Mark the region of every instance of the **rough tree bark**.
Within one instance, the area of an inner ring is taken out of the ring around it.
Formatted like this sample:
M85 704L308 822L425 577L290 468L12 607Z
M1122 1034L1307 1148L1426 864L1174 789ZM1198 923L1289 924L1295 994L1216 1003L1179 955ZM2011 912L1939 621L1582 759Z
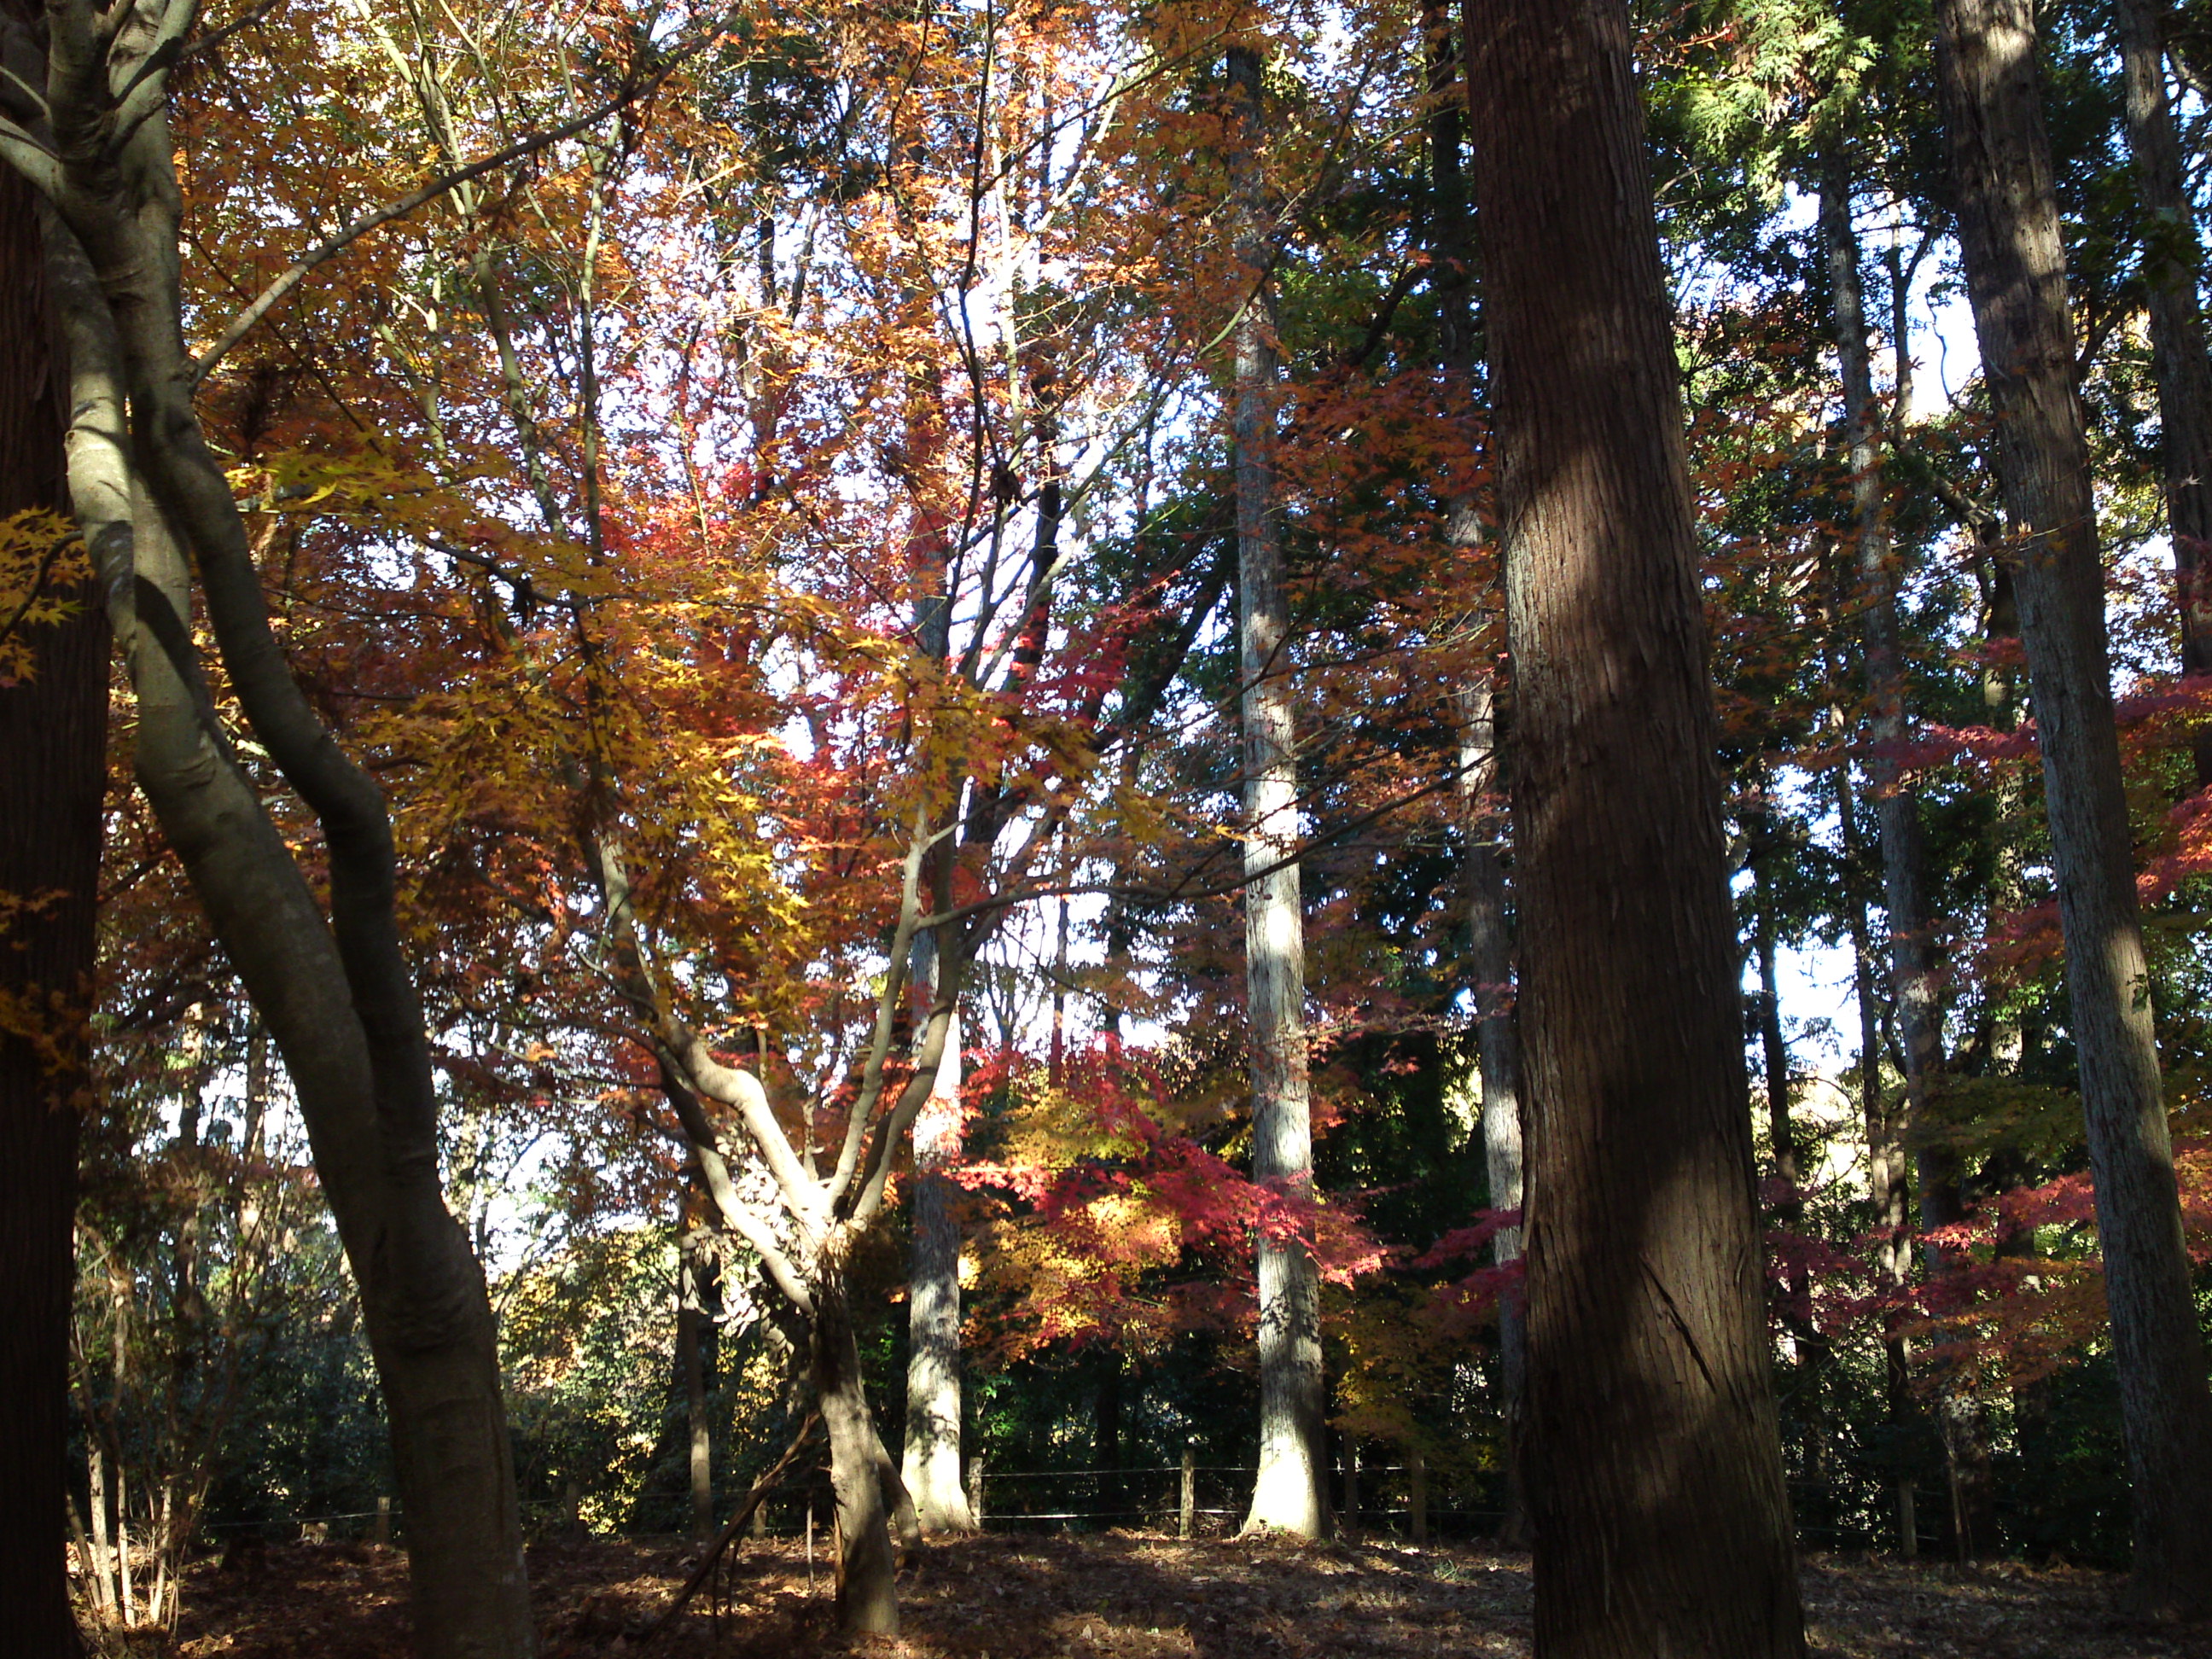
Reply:
M83 0L62 0L46 10L45 118L0 138L0 150L44 192L48 280L66 340L70 379L70 493L138 696L137 779L292 1073L320 1177L355 1274L386 1403L408 1527L417 1647L438 1659L513 1659L534 1649L491 1314L479 1267L443 1202L438 1172L435 1094L419 1004L399 946L391 826L376 785L345 757L303 696L271 631L245 526L191 405L194 368L184 349L178 264L179 195L166 117L167 68L194 14L186 0L101 15ZM191 626L197 596L253 736L324 827L331 899L328 917L259 799L265 782L247 773L211 701ZM17 30L10 60L30 52Z
M36 670L27 682L0 686L0 1601L9 1623L10 1649L31 1659L59 1659L82 1651L66 1581L64 1471L77 1146L95 939L95 905L105 783L109 634L95 588L78 591L79 613L59 624L25 628L16 604L0 603L0 631L21 629ZM29 510L64 511L63 375L53 352L35 200L23 180L0 167L0 521Z
M2203 256L2185 183L2179 138L2167 92L2162 25L2167 8L2148 0L2114 0L2114 36L2122 63L2127 133L2146 221L2143 260L2154 374L2160 408L2164 483L2176 572L2183 672L2194 677L2212 673L2212 592L2206 592L2203 562L2212 549L2212 359L2208 357L2199 295ZM2198 787L2212 785L2212 724L2200 728L2192 745Z
M1539 1650L1555 1659L1802 1654L1802 1623L1769 1366L1732 908L1726 886L1717 746L1669 318L1622 0L1470 0L1468 39L1516 720L1511 754L1529 1152L1528 1443Z
M1238 227L1237 258L1249 286L1233 330L1235 374L1233 419L1243 726L1247 1002L1250 1030L1254 1177L1296 1203L1310 1200L1312 1187L1308 1060L1304 1018L1304 939L1298 863L1295 717L1287 662L1288 611L1283 551L1273 504L1277 374L1270 245L1259 157L1266 141L1261 54L1243 46L1226 54L1234 122L1230 164ZM1329 1532L1324 1386L1319 1325L1319 1273L1310 1237L1262 1237L1258 1241L1261 1405L1259 1466L1245 1529L1274 1529L1316 1538Z
M2187 1616L2212 1610L2212 1412L2182 1228L2159 1066L2110 682L2099 543L2050 150L2041 109L2032 0L1939 0L1937 52L1964 266L1996 424L2000 479L2014 544L2016 593L2042 763L2072 1013L2133 1495L2135 1559L2130 1600L2142 1613Z

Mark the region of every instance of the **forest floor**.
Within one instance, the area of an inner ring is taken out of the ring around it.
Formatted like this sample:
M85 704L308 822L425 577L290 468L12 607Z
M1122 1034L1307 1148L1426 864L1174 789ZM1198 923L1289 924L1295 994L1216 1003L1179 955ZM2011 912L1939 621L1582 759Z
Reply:
M690 1547L643 1540L600 1540L533 1548L530 1565L549 1659L665 1656L672 1659L794 1659L847 1654L926 1659L1440 1659L1449 1656L1528 1656L1531 1592L1528 1557L1484 1548L1176 1540L1126 1533L1083 1538L999 1534L937 1545L900 1576L904 1627L900 1638L839 1638L832 1629L830 1575L793 1540L744 1540L680 1620L648 1647L642 1635L699 1559ZM1996 1564L1974 1569L1838 1554L1810 1558L1803 1576L1813 1654L1832 1659L2212 1659L2212 1629L2179 1632L2133 1622L2112 1610L2118 1579L2094 1571ZM277 1547L191 1568L175 1636L107 1649L151 1659L405 1659L409 1628L403 1560L397 1552L338 1544Z

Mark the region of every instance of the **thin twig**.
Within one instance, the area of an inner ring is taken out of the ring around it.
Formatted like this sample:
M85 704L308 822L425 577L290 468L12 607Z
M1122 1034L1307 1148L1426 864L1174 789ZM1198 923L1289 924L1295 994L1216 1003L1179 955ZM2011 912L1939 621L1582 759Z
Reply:
M595 125L657 89L683 63L719 37L711 31L676 52L648 76L626 84L612 97L586 112L525 138L479 160L437 176L419 187L358 217L271 280L194 364L194 382L200 380L313 271L371 230L405 216L462 184L529 156Z

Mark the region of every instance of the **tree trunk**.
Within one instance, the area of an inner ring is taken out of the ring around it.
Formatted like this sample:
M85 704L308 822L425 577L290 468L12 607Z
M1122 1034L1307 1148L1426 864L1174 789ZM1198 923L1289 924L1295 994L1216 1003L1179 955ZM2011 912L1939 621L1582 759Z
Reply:
M65 327L70 375L70 489L76 518L94 558L138 701L137 778L292 1074L321 1182L355 1275L387 1410L409 1536L416 1644L430 1659L520 1659L535 1648L492 1316L481 1270L444 1203L439 1175L438 1102L420 1004L401 948L391 823L378 786L344 755L304 696L272 631L245 524L191 405L178 265L179 194L166 117L116 123L112 87L136 82L161 90L150 21L134 13L110 49L81 0L58 0L46 10L50 47L46 94L59 154L52 211L42 216L50 291ZM222 653L226 678L258 744L322 826L331 901L328 916L260 799L270 781L248 773L213 704L192 630L196 595Z
M1480 1090L1480 1133L1490 1208L1517 1211L1523 1204L1523 1137L1520 1044L1514 1000L1513 953L1508 924L1506 878L1499 842L1505 823L1492 799L1500 772L1493 693L1495 672L1479 663L1454 696L1460 722L1463 820L1469 838L1468 858L1468 975L1474 986ZM1498 1376L1506 1500L1497 1540L1505 1548L1527 1548L1530 1540L1523 1459L1527 1358L1525 1299L1510 1291L1498 1297ZM1499 1228L1491 1237L1493 1263L1503 1269L1521 1259L1525 1230L1517 1225Z
M1836 167L1824 184L1819 208L1850 446L1853 527L1864 607L1865 670L1871 714L1866 763L1874 794L1890 935L1890 970L1905 1060L1908 1133L1924 1118L1946 1065L1938 974L1929 907L1925 844L1917 799L1904 780L1898 751L1906 737L1906 667L1903 654L1895 562L1882 476L1881 409L1875 397L1849 179ZM1952 1481L1954 1551L1963 1560L1994 1540L1985 1423L1978 1401L1953 1381L1947 1367L1938 1377L1938 1417ZM1923 1229L1943 1228L1964 1218L1956 1157L1932 1146L1917 1155ZM1931 1248L1926 1260L1932 1277L1963 1264Z
M1238 131L1231 165L1239 226L1238 260L1249 289L1234 329L1236 481L1244 777L1246 969L1251 1060L1254 1178L1296 1205L1313 1195L1308 1060L1304 1017L1304 951L1299 867L1291 854L1298 836L1294 714L1287 658L1288 614L1284 557L1273 505L1277 351L1260 156L1265 137L1261 58L1253 48L1231 47L1226 59ZM1319 1276L1309 1225L1287 1236L1263 1231L1257 1243L1261 1389L1259 1468L1246 1528L1323 1537L1329 1529L1324 1386L1319 1325Z
M1732 906L1727 890L1717 749L1676 376L1625 6L1617 0L1471 0L1468 40L1516 702L1512 767L1529 1170L1528 1443L1539 1650L1555 1659L1662 1654L1802 1655L1802 1625L1768 1358Z
M1902 1289L1907 1275L1903 1240L1909 1199L1905 1156L1896 1117L1885 1098L1881 1073L1881 1025L1872 942L1864 903L1853 896L1845 913L1853 950L1855 1002L1860 1037L1858 1074L1860 1112L1869 1159L1869 1193L1876 1242L1875 1261L1881 1288L1893 1293ZM1905 1340L1893 1328L1897 1316L1893 1315L1883 1334L1885 1410L1893 1444L1901 1445L1913 1413ZM1857 865L1863 844L1848 760L1838 765L1835 775L1839 834L1847 863ZM1908 1557L1917 1552L1909 1474L1901 1464L1893 1473L1899 1552Z
M1501 672L1495 653L1483 649L1481 625L1471 623L1476 632L1475 659L1455 698L1460 732L1460 805L1468 851L1465 871L1468 936L1467 970L1474 1006L1480 1087L1480 1130L1490 1208L1517 1210L1522 1200L1520 1048L1515 1014L1509 890L1503 847L1510 824L1499 800L1501 731L1494 709ZM1449 95L1459 64L1450 15L1437 0L1426 0L1421 19L1430 92L1431 234L1443 364L1466 396L1474 393L1476 339L1472 303L1475 252L1462 165L1464 105ZM1529 1539L1521 1449L1526 1366L1525 1308L1521 1297L1508 1294L1498 1298L1498 1368L1506 1505L1497 1538L1504 1547L1526 1547ZM1482 535L1474 497L1457 495L1446 502L1446 534L1450 544L1471 556ZM1494 1265L1508 1267L1522 1255L1522 1229L1500 1228L1491 1240Z
M915 1117L913 1131L915 1171L908 1291L909 1340L902 1476L924 1533L973 1531L976 1527L962 1481L962 1391L960 1334L959 1233L950 1167L958 1160L962 1138L961 1061L957 1023L954 1036L946 1042L932 1097ZM924 995L934 996L933 981L918 975Z
M10 1650L36 1659L76 1655L81 1649L67 1589L64 1474L77 1147L94 957L96 890L105 786L109 632L94 588L85 586L75 617L23 633L35 672L0 691L0 1607L7 1609ZM54 358L36 214L29 185L0 167L0 520L31 509L64 511L63 377Z
M844 1631L890 1633L899 1628L895 1583L896 1566L885 1480L888 1461L869 1407L847 1289L834 1266L829 1266L814 1285L815 1312L811 1328L812 1382L830 1443L839 1551L835 1603L838 1622Z
M709 1349L715 1328L710 1314L712 1260L703 1209L693 1198L691 1182L686 1182L683 1218L685 1231L680 1243L677 1345L685 1418L690 1528L693 1538L705 1541L715 1534L712 1468L712 1434L708 1405Z
M1938 64L1949 134L1963 263L1996 428L2001 483L2017 548L2016 591L2043 765L2051 838L2133 1496L2135 1565L2130 1599L2140 1612L2190 1616L2212 1609L2212 1416L2164 1108L2110 681L2094 498L2075 380L2063 253L2039 88L2032 0L1938 0Z
M2143 264L2154 379L2160 408L2164 483L2176 573L2183 672L2194 677L2212 673L2212 592L2206 592L2203 563L2212 547L2212 359L2209 359L2199 298L2202 253L2185 181L2179 141L2167 93L2161 25L2168 8L2148 0L2114 0L2115 40L2122 62L2127 132L2145 217ZM2200 726L2191 744L2197 786L2212 785L2212 723Z
M1884 494L1880 409L1874 392L1859 260L1847 180L1832 174L1822 189L1819 209L1849 434L1854 539L1864 609L1865 672L1871 713L1866 764L1874 797L1890 938L1890 973L1905 1055L1909 1112L1920 1115L1943 1062L1942 1016L1929 932L1924 842L1916 798L1904 787L1897 750L1906 736L1906 675L1898 605L1898 580Z
M1760 987L1757 998L1764 1085L1773 1174L1781 1190L1776 1204L1776 1222L1783 1233L1802 1237L1805 1224L1800 1157L1791 1112L1790 1056L1781 1018L1778 980L1778 931L1772 866L1780 851L1770 812L1760 811L1753 830L1753 943ZM1822 1435L1826 1419L1820 1396L1826 1346L1814 1319L1810 1281L1802 1264L1790 1267L1784 1277L1783 1323L1790 1338L1796 1360L1790 1411L1796 1429L1802 1478L1812 1481L1822 1465Z

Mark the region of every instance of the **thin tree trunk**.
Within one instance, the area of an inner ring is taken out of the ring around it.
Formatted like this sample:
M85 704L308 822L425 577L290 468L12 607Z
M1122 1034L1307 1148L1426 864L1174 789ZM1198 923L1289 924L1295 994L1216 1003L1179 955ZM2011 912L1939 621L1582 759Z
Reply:
M109 633L95 589L85 586L74 618L24 632L35 673L0 690L0 900L25 901L25 908L0 910L0 1607L6 1610L11 1651L41 1659L81 1651L67 1583L64 1475L77 1144L88 1035L106 759ZM63 375L54 358L36 212L28 185L0 167L0 521L29 510L65 511Z
M1801 1160L1792 1113L1790 1051L1782 1024L1778 981L1778 928L1773 863L1780 852L1769 812L1761 812L1753 832L1753 945L1760 984L1758 1003L1767 1121L1774 1176L1781 1189L1775 1208L1779 1230L1795 1237L1804 1235L1805 1219ZM1810 1281L1802 1261L1785 1273L1783 1322L1795 1351L1794 1407L1803 1479L1814 1480L1822 1465L1822 1434L1826 1420L1820 1396L1826 1346L1814 1318Z
M100 1434L88 1414L87 1431L88 1491L93 1552L91 1565L97 1589L96 1600L106 1615L120 1620L120 1609L117 1599L117 1579L113 1568L112 1534L105 1451Z
M1905 1059L1908 1126L1923 1121L1946 1065L1938 974L1929 906L1925 844L1917 799L1905 784L1898 752L1906 736L1907 677L1902 647L1894 544L1889 528L1882 470L1881 408L1875 396L1849 179L1840 167L1832 167L1820 197L1819 215L1830 281L1833 323L1849 435L1854 535L1863 597L1866 679L1871 711L1867 766L1874 793L1889 922L1891 975ZM1939 1374L1937 1413L1952 1492L1954 1551L1963 1560L1994 1541L1986 1427L1979 1404L1944 1365ZM1956 1156L1924 1140L1917 1158L1923 1230L1934 1231L1964 1218ZM1931 1246L1926 1256L1931 1277L1955 1270L1962 1262Z
M1963 263L1996 427L2001 483L2017 547L2016 588L2041 757L2071 1006L2133 1495L2134 1607L2146 1613L2192 1616L2212 1609L2212 1410L2181 1221L2160 1079L2110 681L2095 507L2080 403L2053 174L2040 104L2032 0L1938 0L1938 65L1949 133Z
M1857 1066L1861 1115L1869 1162L1869 1194L1877 1241L1875 1261L1882 1287L1893 1294L1902 1290L1908 1273L1903 1241L1909 1201L1905 1154L1896 1116L1886 1101L1881 1072L1881 1021L1871 934L1864 904L1853 896L1845 913L1853 951L1855 1003L1861 1042ZM1905 1339L1892 1328L1883 1334L1885 1411L1893 1442L1899 1443L1913 1413ZM1863 844L1849 762L1839 763L1835 774L1839 833L1847 863L1858 865ZM1917 1531L1909 1475L1902 1468L1893 1473L1899 1548L1906 1557L1917 1554Z
M712 1434L708 1407L708 1347L714 1328L708 1308L708 1277L711 1270L703 1206L695 1200L691 1182L686 1180L683 1211L684 1235L679 1243L678 1305L676 1337L685 1412L690 1528L694 1539L706 1540L716 1533L712 1474Z
M1529 1169L1529 1447L1538 1650L1554 1659L1677 1655L1801 1656L1802 1623L1769 1365L1732 907L1726 885L1718 767L1678 387L1625 5L1619 0L1471 0L1468 38L1516 706L1512 769Z
M1295 1205L1312 1198L1310 1113L1304 1007L1304 948L1299 866L1291 854L1298 836L1294 716L1287 654L1288 615L1284 557L1273 505L1277 356L1261 158L1265 134L1261 57L1252 47L1231 48L1226 64L1238 132L1230 159L1239 226L1238 261L1249 288L1234 329L1236 483L1244 775L1246 970L1251 1060L1254 1178ZM1329 1528L1318 1268L1309 1226L1287 1237L1263 1231L1257 1242L1261 1391L1259 1467L1246 1528L1323 1537Z
M1468 676L1455 694L1460 744L1459 805L1468 850L1465 867L1468 975L1474 1006L1481 1097L1480 1132L1490 1208L1515 1211L1523 1202L1520 1048L1514 1000L1509 887L1503 848L1510 823L1499 797L1501 731L1495 712L1501 665L1480 643L1485 629L1471 620L1477 636ZM1449 14L1437 0L1426 0L1421 22L1430 93L1431 226L1442 359L1463 394L1473 396L1477 343L1472 304L1475 253L1463 168L1464 104L1450 95L1460 61ZM1516 1294L1498 1298L1498 1371L1506 1504L1497 1537L1506 1548L1528 1546L1528 1525L1522 1455L1526 1368L1525 1304ZM1471 556L1480 542L1481 526L1473 496L1461 494L1446 502L1446 535L1450 544ZM1522 1229L1500 1228L1492 1236L1492 1262L1505 1268L1522 1256Z
M1926 859L1917 800L1903 783L1898 750L1906 735L1906 673L1901 643L1894 549L1885 503L1879 405L1875 397L1856 242L1847 180L1833 173L1820 193L1820 222L1828 267L1834 325L1848 429L1856 558L1864 606L1865 672L1871 713L1866 766L1873 791L1890 936L1890 973L1904 1048L1910 1114L1923 1113L1943 1060L1942 1021L1928 912Z
M1513 955L1507 916L1507 884L1498 839L1506 826L1494 800L1499 776L1498 727L1492 690L1495 675L1479 662L1454 695L1460 726L1462 818L1468 836L1468 974L1474 988L1481 1100L1479 1128L1491 1209L1516 1211L1523 1205L1523 1137L1520 1044L1514 1000ZM1498 1297L1498 1376L1506 1498L1497 1540L1505 1548L1526 1548L1530 1540L1523 1455L1527 1358L1525 1299L1511 1291ZM1516 1225L1499 1228L1492 1236L1492 1261L1501 1269L1521 1260L1525 1229Z
M2128 139L2146 219L2143 260L2153 367L2160 408L2164 483L2176 573L2183 672L2194 677L2212 673L2212 592L2207 592L2203 562L2212 552L2212 358L2209 358L2199 297L2202 255L2166 82L2161 25L2170 8L2148 0L2114 0L2115 38L2122 64ZM2212 785L2212 724L2199 727L2192 744L2197 786Z

